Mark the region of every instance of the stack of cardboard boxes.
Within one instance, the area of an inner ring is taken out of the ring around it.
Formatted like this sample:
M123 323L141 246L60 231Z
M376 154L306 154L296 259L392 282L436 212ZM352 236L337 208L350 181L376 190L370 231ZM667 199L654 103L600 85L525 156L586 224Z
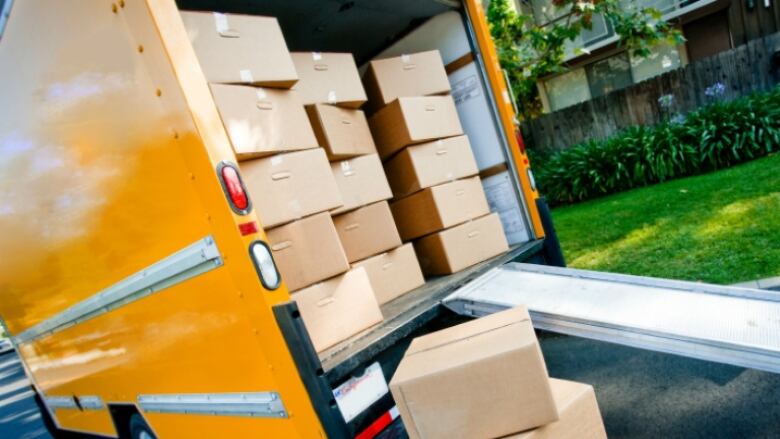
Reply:
M463 132L450 91L450 86L439 51L430 51L373 61L369 65L364 81L369 97L368 109L374 112L369 122L380 157L383 161L393 194L391 209L403 242L412 242L423 270L428 275L450 274L507 251L508 246L498 215L491 214L478 175L478 171L468 139Z
M566 439L603 439L606 435L593 388L589 385L549 378L527 309L518 307L420 337L411 343L390 383L390 387L405 426L411 438L494 438L498 437Z
M357 84L359 92L336 90L332 96L321 97L304 69L299 74L276 19L267 17L188 12L181 13L226 131L240 164L245 184L266 232L278 269L297 303L316 350L320 351L383 320L365 268L352 269L330 212L343 209L345 201L328 159L335 156L348 157L373 149L373 145L357 145L353 151L320 147L318 136L322 133L312 128L305 104L313 104L310 111L329 115L335 113L340 124L352 110L334 106L320 107L319 102L349 106L361 105L365 98L352 57L338 55L338 62L352 62L353 77L346 79L347 89Z
M223 124L240 164L244 181L265 230L277 266L300 311L316 350L321 351L381 321L380 305L424 283L424 279L415 255L410 246L403 246L387 202L392 195L364 114L359 108L366 102L366 96L352 55L335 53L289 53L276 18L197 12L183 12L182 17L209 85Z

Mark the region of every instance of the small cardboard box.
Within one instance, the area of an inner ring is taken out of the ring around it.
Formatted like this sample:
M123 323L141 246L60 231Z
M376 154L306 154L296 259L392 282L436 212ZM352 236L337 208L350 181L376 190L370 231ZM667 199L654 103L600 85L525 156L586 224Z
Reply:
M431 141L436 139L463 135L463 130L453 101L450 96L432 96L430 97L406 97L400 98L385 107L369 118L369 125L375 141L380 157L385 160L406 146L413 144Z
M181 16L203 72L208 82L221 83L248 84L267 87L290 88L298 81L298 75L276 18L246 15L182 11Z
M423 272L427 275L440 275L453 273L508 251L508 245L498 214L491 214L422 238L413 243Z
M424 284L424 278L412 245L409 243L392 250L352 264L352 268L361 267L366 269L376 297L380 305L384 304Z
M267 229L299 219L312 214L330 210L342 205L340 193L323 148L308 149L264 158L241 162L240 167L247 190L263 225Z
M333 161L345 159L361 155L376 153L376 148L364 113L360 110L349 109L323 104L306 105L307 113L318 142L326 150L329 160Z
M316 351L320 352L382 321L382 315L373 292L367 273L364 268L355 268L344 274L295 292L292 297L297 303L301 315Z
M594 391L592 386L586 384L550 378L550 384L554 400L559 414L559 420L532 430L509 436L504 439L606 439L607 436Z
M267 238L273 253L274 260L289 290L295 291L350 270L348 261L332 219L328 212L322 212L267 231Z
M334 216L375 202L391 199L392 194L381 163L376 153L331 163L331 168L344 204L340 207L331 211Z
M352 53L347 53L293 52L292 58L300 79L294 88L300 93L305 104L328 103L350 108L359 108L366 102L367 98Z
M480 217L489 213L489 208L478 176L466 179L459 180L428 188L391 203L391 209L401 236L405 242L464 222L474 218Z
M495 438L540 426L557 420L558 416L545 364L526 307L519 307L490 315L414 339L405 354L390 383L390 388L410 438L442 439L471 438Z
M364 77L366 91L369 96L369 107L372 111L380 108L400 97L425 96L449 93L451 87L439 50L434 50L395 57L371 61Z
M387 201L381 201L334 217L333 220L339 237L346 253L349 262L355 262L380 253L400 246L402 243Z
M395 198L400 198L423 189L461 178L473 176L478 174L477 166L467 137L464 135L411 146L404 149L396 155L385 164L386 174Z
M238 85L211 84L210 87L221 118L229 137L237 158L243 160L270 155L275 153L313 148L317 147L318 143L303 106L294 91L258 88Z

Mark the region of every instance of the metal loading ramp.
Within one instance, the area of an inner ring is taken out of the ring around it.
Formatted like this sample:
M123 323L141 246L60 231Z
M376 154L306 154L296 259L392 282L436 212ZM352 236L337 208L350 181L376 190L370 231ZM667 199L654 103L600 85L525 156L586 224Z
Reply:
M518 263L510 263L491 270L453 293L443 300L444 305L461 315L479 317L519 305L528 306L535 328L544 330L722 363L780 373L780 292L714 285Z

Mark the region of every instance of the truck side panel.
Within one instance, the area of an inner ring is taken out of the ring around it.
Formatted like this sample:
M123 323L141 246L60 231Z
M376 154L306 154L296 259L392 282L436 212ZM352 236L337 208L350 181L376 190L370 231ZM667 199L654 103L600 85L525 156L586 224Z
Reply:
M0 313L15 336L67 314L66 310L150 267L156 267L170 255L206 238L213 237L221 261L216 267L49 334L38 334L20 345L20 352L39 389L48 399L97 396L105 403L99 409L57 408L54 412L60 427L116 436L106 403L138 403L140 395L171 397L184 394L226 395L279 392L287 416L275 418L225 415L141 412L160 437L219 437L223 436L314 437L322 435L318 421L269 307L289 299L285 286L271 293L263 289L247 253L250 241L266 239L262 233L241 237L236 225L257 220L255 213L241 217L230 210L214 172L221 160L235 161L206 84L189 45L173 1L144 0L59 2L27 0L16 1L0 45L0 65L15 67L0 70L0 231L0 252L7 256L0 268Z

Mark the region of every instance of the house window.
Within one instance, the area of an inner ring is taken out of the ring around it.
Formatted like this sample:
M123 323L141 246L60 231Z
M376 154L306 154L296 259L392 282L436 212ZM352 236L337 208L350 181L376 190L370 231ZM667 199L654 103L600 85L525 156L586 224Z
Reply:
M659 44L653 48L649 56L644 58L631 56L631 68L634 82L637 83L678 68L682 65L680 52L676 46L669 44Z
M548 99L550 110L555 111L587 100L591 98L587 75L584 69L580 68L554 77L544 81L544 87Z
M631 69L631 65L627 52L623 52L619 54L596 62L585 67L592 97L598 97L606 94L612 91L627 87L633 84Z

